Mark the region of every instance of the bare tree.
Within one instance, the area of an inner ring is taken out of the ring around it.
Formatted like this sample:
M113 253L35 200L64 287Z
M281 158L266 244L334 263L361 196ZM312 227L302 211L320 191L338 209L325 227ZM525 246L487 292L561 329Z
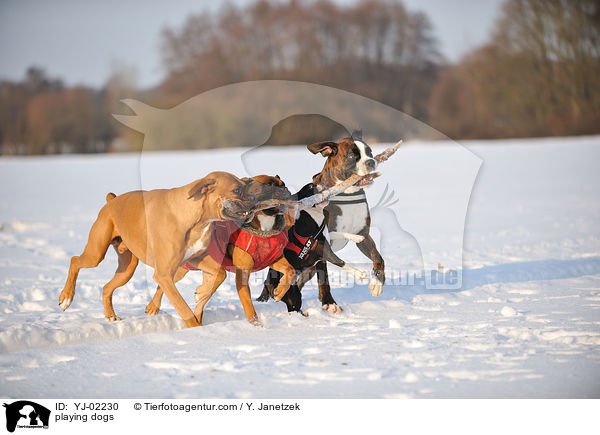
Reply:
M596 133L600 131L600 17L600 2L592 0L508 0L498 21L490 43L465 57L459 65L446 69L432 94L430 111L433 124L449 135L457 137L497 137Z
M302 2L297 0L281 1L259 0L243 8L228 6L213 14L206 13L190 17L181 29L166 29L163 33L163 58L170 75L161 88L164 95L178 95L180 99L185 99L201 91L225 84L247 80L280 78L309 81L354 91L404 110L422 119L427 119L426 105L434 82L440 57L430 24L426 16L420 13L408 13L400 2L388 0L363 0L351 5L341 5L328 0L308 1Z

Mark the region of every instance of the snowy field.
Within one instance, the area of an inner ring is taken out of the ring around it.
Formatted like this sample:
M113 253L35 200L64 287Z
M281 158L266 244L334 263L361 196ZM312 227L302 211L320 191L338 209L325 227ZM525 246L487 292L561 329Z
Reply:
M600 398L600 137L582 137L464 143L483 162L471 196L464 234L463 285L459 290L428 290L421 282L385 285L382 297L372 298L366 282L350 283L331 266L333 296L345 311L336 315L321 310L314 283L303 291L308 317L287 313L282 303L254 303L264 327L254 327L246 321L230 276L208 304L203 327L186 329L166 298L159 316L145 316L144 309L154 291L148 269L140 266L130 283L115 292L114 305L121 322L105 323L100 291L116 269L116 256L111 248L100 268L81 270L74 304L64 313L58 308L58 295L64 284L70 257L82 253L90 227L109 190L119 194L133 189L178 186L216 170L226 170L242 176L249 174L238 149L135 155L56 156L0 159L0 339L0 396L19 398L570 398ZM373 231L389 270L420 271L423 256L438 258L441 265L454 263L461 254L446 249L457 235L435 232L417 241L397 225L382 223L374 216ZM418 186L410 191L399 189L394 180L407 172L398 170L404 158L425 162L436 153L444 153L447 144L407 143L383 168L384 176L366 193L373 208L388 182L400 200L393 208L399 220L424 206ZM301 187L322 165L322 160L302 148L263 150L262 159L293 188ZM192 307L194 289L201 281L201 272L192 272L177 286ZM354 245L338 253L356 267L370 268ZM445 189L445 181L424 176L422 189ZM258 274L251 284L254 298L260 294L262 282ZM435 213L425 218L443 222L445 216Z

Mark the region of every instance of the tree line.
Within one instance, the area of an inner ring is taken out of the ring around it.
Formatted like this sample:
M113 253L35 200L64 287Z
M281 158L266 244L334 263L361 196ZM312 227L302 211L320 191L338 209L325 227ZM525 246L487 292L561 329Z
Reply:
M24 79L20 82L0 81L0 154L25 155L67 153L93 153L113 151L121 135L133 144L132 134L121 129L111 118L111 114L119 110L119 100L128 96L133 96L134 92L121 73L117 72L111 76L105 85L99 90L83 86L66 87L61 79L48 77L44 70L36 67L30 67L26 72Z
M485 138L593 134L600 133L600 2L596 0L507 0L489 43L471 52L459 64L445 67L432 91L429 106L430 123L447 135L458 138Z
M69 152L100 152L138 149L142 138L121 127L110 114L122 112L120 98L133 97L163 108L171 107L201 92L225 85L250 80L279 79L305 81L334 87L365 96L407 113L455 139L587 134L600 133L600 3L596 0L506 0L488 43L470 52L454 65L448 64L440 54L434 30L426 15L406 9L399 0L362 0L352 4L339 4L329 0L259 0L242 7L227 5L216 11L190 16L181 27L165 29L162 34L162 59L168 75L156 88L141 93L135 90L126 74L116 72L101 89L65 86L60 80L50 78L40 69L30 68L21 82L0 82L0 149L3 154L35 154Z

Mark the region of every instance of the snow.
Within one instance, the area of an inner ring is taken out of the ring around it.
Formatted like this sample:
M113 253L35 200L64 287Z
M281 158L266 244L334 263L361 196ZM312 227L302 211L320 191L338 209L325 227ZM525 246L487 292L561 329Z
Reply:
M404 222L419 221L416 211L428 209L424 192L437 189L452 194L445 181L430 175L407 187L403 178L419 174L419 165L447 152L449 143L409 143L378 169L385 173L366 193L373 208L388 182L400 200L393 208L373 213L373 233L390 273L395 270L405 278L389 277L380 297L372 297L367 282L329 265L333 296L344 311L334 314L321 309L314 282L302 292L308 317L287 313L283 303L254 303L263 327L256 327L246 322L231 275L207 304L203 327L187 329L166 298L158 316L145 316L144 309L154 292L151 270L141 265L130 282L115 292L113 302L121 321L105 322L100 291L116 269L116 256L111 250L98 268L81 270L73 303L63 314L57 300L65 280L70 257L82 252L91 225L110 190L118 194L132 189L179 186L214 170L226 170L245 177L251 155L240 149L113 155L0 158L0 301L0 396L19 398L391 398L405 397L420 398L543 398L600 397L600 175L600 136L591 137L467 142L463 144L483 161L470 199L463 240L465 253L455 251L457 235L444 226L444 216L432 213L419 215L434 229L426 235L406 232ZM322 159L301 148L269 148L255 154L293 189L301 186L322 166ZM423 257L434 258L443 268L462 259L463 269L461 289L429 290L418 277L413 281L405 276L423 269ZM352 242L337 254L351 265L367 272L371 267ZM194 307L194 289L201 281L201 272L190 272L178 287L190 306ZM250 279L254 298L263 290L260 273Z

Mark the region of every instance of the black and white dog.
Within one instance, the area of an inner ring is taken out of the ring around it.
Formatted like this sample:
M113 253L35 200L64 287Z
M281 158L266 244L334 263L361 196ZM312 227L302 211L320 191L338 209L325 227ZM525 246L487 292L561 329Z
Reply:
M332 311L339 309L331 297L327 274L326 261L330 262L352 274L358 279L363 279L367 277L367 273L356 269L346 263L334 254L326 237L326 225L324 209L327 205L327 200L306 210L299 211L294 224L288 231L288 243L284 250L284 255L287 261L295 268L297 276L296 280L285 295L282 300L286 305L289 312L294 311L301 311L302 302L301 289L306 282L314 275L316 266L318 267L319 297L323 304L324 309ZM266 302L271 297L280 280L282 274L274 269L269 269L262 293L256 300ZM297 201L319 193L317 186L310 182L293 196Z
M347 244L349 240L355 242L362 253L371 259L373 266L372 276L369 284L369 288L373 296L377 297L381 295L385 281L384 261L370 235L370 228L371 220L368 205L363 187L371 184L372 180L367 180L360 185L356 185L346 189L344 193L331 198L328 205L324 211L333 251L341 250ZM313 177L313 182L327 188L338 184L354 174L365 175L373 171L377 165L370 148L363 140L361 132L354 132L351 137L345 138L337 142L331 141L314 143L307 146L313 154L319 153L327 159L321 172ZM321 290L320 295L327 301L330 311L337 311L331 309L331 304L337 306L330 293L321 295ZM326 268L324 264L317 264L316 268L318 272L326 274Z

